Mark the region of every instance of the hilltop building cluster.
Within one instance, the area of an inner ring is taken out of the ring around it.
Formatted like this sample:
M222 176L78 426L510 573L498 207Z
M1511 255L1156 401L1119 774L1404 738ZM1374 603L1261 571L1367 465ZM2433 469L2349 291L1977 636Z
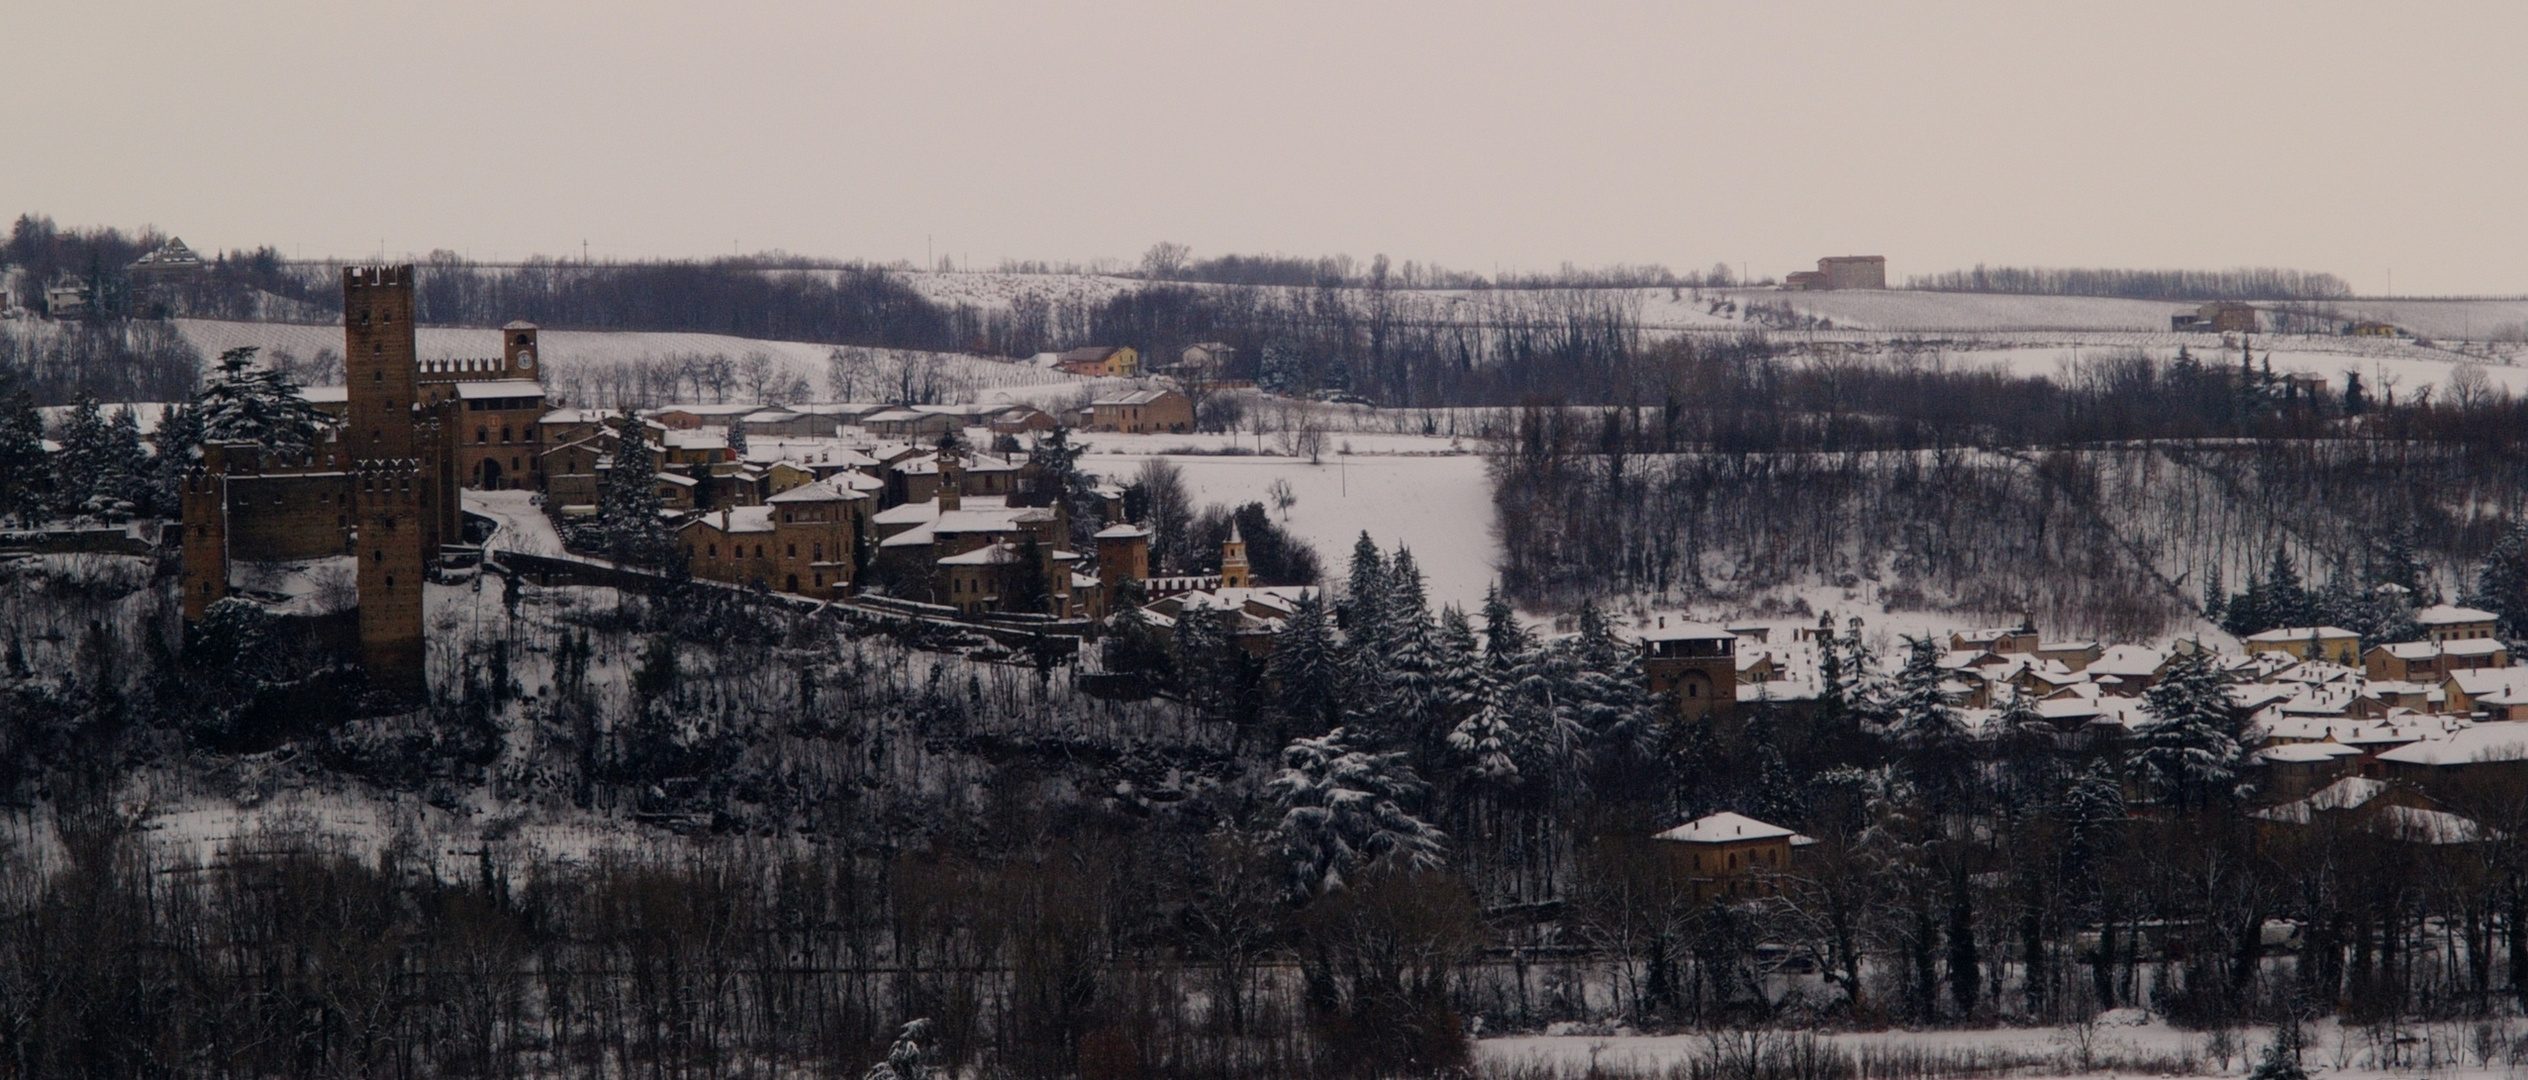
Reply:
M424 576L468 535L461 491L531 490L562 533L595 518L618 458L635 438L649 457L664 529L695 579L847 602L882 580L891 599L929 615L970 619L1017 614L1077 627L1112 614L1130 581L1163 626L1188 604L1225 604L1258 628L1288 611L1291 596L1257 586L1234 531L1217 574L1151 577L1148 531L1123 519L1120 492L1095 492L1094 550L1073 550L1073 506L1062 480L1016 442L1068 427L1131 433L1190 431L1192 404L1172 388L1142 388L1098 397L1067 418L1028 405L682 404L635 413L567 407L540 380L538 326L522 321L503 326L496 356L424 359L416 347L413 268L403 265L344 270L344 384L299 391L332 421L308 454L286 459L251 441L207 443L183 490L183 613L197 623L222 599L286 600L243 587L238 564L333 567L356 581L356 610L303 611L355 621L360 654L375 686L411 694L422 686ZM1099 363L1098 375L1137 375L1139 358L1129 349L1084 349L1064 363ZM173 265L184 252L152 255Z

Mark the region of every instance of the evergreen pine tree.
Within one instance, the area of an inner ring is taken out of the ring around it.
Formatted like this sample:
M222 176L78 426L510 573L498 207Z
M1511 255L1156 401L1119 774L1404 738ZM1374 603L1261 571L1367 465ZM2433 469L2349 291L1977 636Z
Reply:
M2498 618L2497 628L2502 638L2515 642L2528 641L2528 517L2513 521L2496 543L2478 569L2474 590L2467 601L2471 605L2494 613Z
M734 460L742 464L746 459L748 451L746 427L744 419L733 419L728 429L727 443Z
M617 445L600 493L597 527L608 556L620 561L649 566L665 560L669 549L669 538L661 514L662 504L657 492L655 455L647 441L645 424L627 407L612 421L618 432Z
M2133 733L2129 762L2139 786L2154 797L2177 806L2191 808L2229 799L2236 791L2242 754L2226 684L2203 649L2192 649L2173 659L2164 675L2144 693L2143 710L2151 719Z
M103 474L97 480L98 486L113 502L117 517L148 513L153 503L150 459L142 441L135 410L126 404L114 412L108 424L104 447Z
M252 366L258 347L248 346L225 351L192 404L201 412L200 420L203 439L219 441L250 441L259 444L268 457L279 460L301 460L311 454L320 430L330 422L328 416L298 393L298 387L280 370Z
M1377 716L1389 725L1385 733L1418 752L1437 748L1430 744L1439 734L1434 727L1446 704L1441 651L1428 609L1423 579L1409 551L1399 546L1390 563L1388 599L1382 604L1386 621L1385 682L1389 697Z
M99 404L93 396L82 394L62 423L59 435L59 448L52 458L52 487L56 512L66 515L94 517L109 513L113 502L111 487L100 487L110 468L109 427Z
M1935 749L1951 747L1964 739L1963 721L1942 684L1948 675L1937 665L1941 652L1931 636L1906 638L1907 657L1893 684L1893 692L1886 704L1888 719L1887 736L1900 745L1914 749Z
M2296 1018L2285 1018L2276 1028L2275 1035L2255 1069L2249 1075L2248 1080L2309 1080L2300 1060L2300 1030Z
M11 388L6 375L0 377L0 419L0 514L24 522L42 512L47 503L51 485L51 471L42 444L42 425L31 395L24 388Z
M1274 694L1274 709L1285 736L1318 734L1332 728L1339 714L1340 660L1323 603L1313 593L1297 601L1280 634L1275 637L1273 650L1267 660L1266 675Z
M181 514L181 495L187 471L200 463L200 444L202 440L201 410L189 402L173 404L163 413L157 428L150 436L156 450L151 465L153 513L170 519Z
M1374 751L1347 729L1338 728L1319 738L1297 738L1283 751L1284 769L1265 789L1283 812L1272 833L1291 871L1295 891L1304 898L1338 890L1370 864L1389 861L1413 869L1432 869L1444 864L1446 836L1409 810L1430 792L1398 751Z

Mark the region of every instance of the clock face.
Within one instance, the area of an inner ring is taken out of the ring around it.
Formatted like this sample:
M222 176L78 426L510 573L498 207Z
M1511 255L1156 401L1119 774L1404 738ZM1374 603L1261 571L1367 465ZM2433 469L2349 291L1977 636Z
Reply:
M533 349L520 349L516 355L516 366L521 369L532 369L535 365L535 357Z

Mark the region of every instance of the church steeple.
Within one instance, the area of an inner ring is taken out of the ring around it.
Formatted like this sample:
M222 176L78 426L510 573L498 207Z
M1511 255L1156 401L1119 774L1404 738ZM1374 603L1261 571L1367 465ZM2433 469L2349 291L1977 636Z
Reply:
M1221 587L1226 588L1246 588L1252 585L1252 576L1244 542L1236 521L1232 517L1230 531L1222 546L1221 573Z
M960 510L963 479L963 467L954 445L949 439L943 438L936 457L938 507L942 513Z

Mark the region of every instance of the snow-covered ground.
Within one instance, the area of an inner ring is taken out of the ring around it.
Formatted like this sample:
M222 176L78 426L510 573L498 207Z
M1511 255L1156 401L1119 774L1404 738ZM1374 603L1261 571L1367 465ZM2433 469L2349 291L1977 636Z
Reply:
M2151 1077L2179 1075L2242 1076L2251 1073L2275 1035L2271 1026L2247 1026L2228 1031L2226 1061L2215 1032L2181 1030L2135 1008L2104 1012L2088 1027L2046 1026L1943 1030L1820 1033L1816 1038L1831 1048L1858 1054L1873 1051L1961 1057L1950 1066L1968 1076L1964 1054L1982 1058L1972 1075ZM2311 1076L2351 1080L2419 1076L2464 1080L2516 1080L2528 1064L2511 1062L2523 1028L2519 1020L2411 1022L2345 1027L2329 1017L2304 1026L2300 1062ZM1715 1042L1707 1035L1571 1035L1508 1036L1478 1040L1474 1056L1479 1069L1495 1075L1556 1073L1618 1080L1631 1076L1668 1076L1669 1070L1711 1054ZM1797 1033L1776 1031L1755 1038L1783 1041Z
M542 510L539 493L523 490L487 491L469 489L462 491L462 507L464 511L491 519L498 527L484 545L486 553L511 552L533 555L558 556L565 554L560 536Z
M1500 548L1492 530L1492 506L1484 459L1465 442L1433 437L1359 434L1332 437L1320 463L1276 455L1225 456L1168 452L1190 446L1217 446L1234 436L1085 435L1084 469L1126 483L1147 459L1163 458L1181 469L1195 505L1263 502L1272 509L1268 490L1276 479L1286 480L1297 498L1285 516L1290 532L1314 546L1330 576L1341 578L1356 539L1364 530L1384 549L1406 546L1422 569L1433 607L1452 603L1475 611L1494 578ZM1354 453L1338 452L1346 442Z
M826 370L835 346L810 342L765 340L704 333L543 330L538 337L547 386L557 390L598 380L599 369L701 356L721 356L737 362L759 353L773 360L775 374L797 376L819 401L827 396ZM1033 400L1039 396L1066 397L1098 381L1026 364L960 354L877 349L875 367L883 367L900 357L930 366L956 388L976 390L984 400ZM236 322L176 319L180 333L208 359L230 348L250 345L308 360L324 349L340 354L344 335L339 325ZM425 326L416 330L417 351L422 359L498 357L501 347L498 329ZM730 388L731 400L743 400L744 386Z

